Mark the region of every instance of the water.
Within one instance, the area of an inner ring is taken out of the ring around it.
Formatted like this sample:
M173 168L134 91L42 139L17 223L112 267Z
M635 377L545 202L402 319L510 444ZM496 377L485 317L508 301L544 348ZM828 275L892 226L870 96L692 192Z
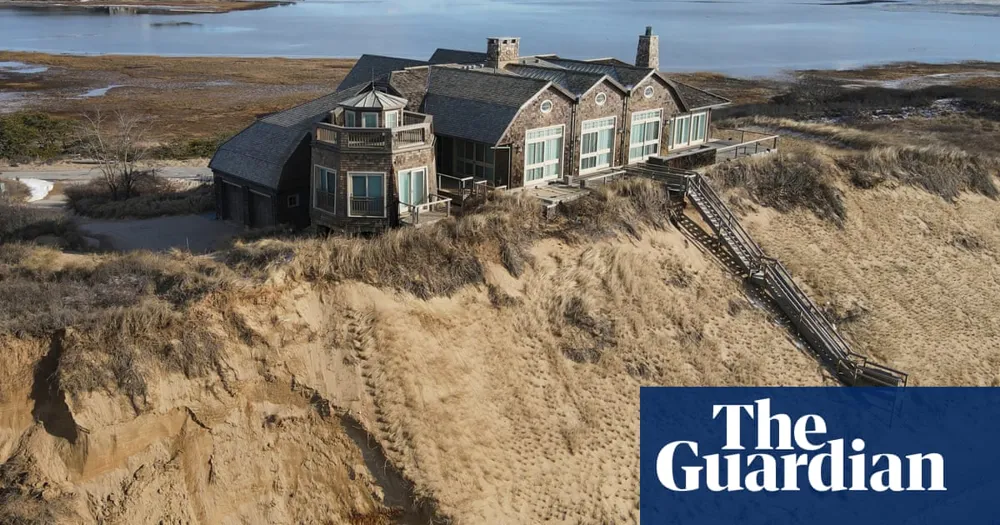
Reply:
M102 88L98 88L90 90L79 96L82 98L97 98L105 96L109 91L115 88L124 87L121 85L113 84Z
M1000 61L1000 6L997 2L961 3L929 0L861 5L830 5L844 0L736 0L715 2L708 0L574 0L409 0L355 1L307 0L295 5L222 14L151 14L125 15L69 10L0 9L0 49L71 53L317 57L352 57L367 53L426 59L436 47L483 50L486 35L522 36L522 54L555 53L570 57L614 56L630 61L634 58L637 36L646 25L653 25L661 40L661 68L674 71L711 70L745 76L773 74L785 69L849 67L900 60L942 62L975 59Z

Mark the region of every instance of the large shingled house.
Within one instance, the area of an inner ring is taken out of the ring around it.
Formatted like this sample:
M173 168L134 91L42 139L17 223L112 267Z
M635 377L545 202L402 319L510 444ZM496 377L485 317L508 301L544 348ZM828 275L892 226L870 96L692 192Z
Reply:
M284 223L347 232L377 231L404 224L413 224L446 213L450 204L481 188L516 190L550 184L579 185L655 156L712 163L721 144L709 137L712 110L727 105L729 100L671 79L658 70L658 39L649 27L639 40L635 65L615 59L573 60L552 55L520 56L518 38L488 38L486 52L438 49L427 62L364 54L334 93L291 109L262 118L221 146L210 165L215 175L219 216L255 227Z

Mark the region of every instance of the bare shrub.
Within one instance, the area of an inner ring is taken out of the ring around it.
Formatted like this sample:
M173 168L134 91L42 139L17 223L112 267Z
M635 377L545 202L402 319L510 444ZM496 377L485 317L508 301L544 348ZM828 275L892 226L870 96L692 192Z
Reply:
M157 176L152 171L135 174L130 198L117 198L104 181L99 179L85 184L69 186L65 188L69 208L78 214L89 217L114 219L129 218L147 218L171 215L196 214L213 210L215 206L213 186L209 184L190 187L184 187L180 184Z
M820 217L841 225L846 217L846 211L840 191L833 185L834 175L839 171L836 164L822 156L797 153L780 153L763 157L743 159L714 166L710 172L711 178L730 188L745 188L756 203L786 212L796 207L802 207L810 210Z
M22 203L11 202L0 198L0 243L29 242L44 236L55 236L65 248L74 249L79 249L84 246L83 239L76 226L59 211L34 208Z
M25 202L31 195L29 187L19 180L15 179L2 179L0 182L4 187L4 191L0 193L0 199L5 199L11 202Z
M147 120L142 117L121 112L116 112L110 117L99 112L84 117L78 131L79 146L83 154L97 162L102 175L101 180L114 200L127 199L133 196L136 185L148 170L146 163L149 153L149 148L145 140L149 127Z

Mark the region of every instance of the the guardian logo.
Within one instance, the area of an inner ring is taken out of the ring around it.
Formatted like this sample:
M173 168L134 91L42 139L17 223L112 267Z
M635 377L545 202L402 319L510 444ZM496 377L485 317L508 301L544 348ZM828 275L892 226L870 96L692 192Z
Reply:
M714 492L748 491L753 492L790 492L810 489L821 492L836 491L908 492L915 491L945 491L945 457L934 452L908 454L903 457L893 454L867 452L865 440L860 436L837 437L830 439L826 421L820 415L808 414L793 420L788 414L771 412L771 398L756 399L753 404L713 404L711 418L725 426L725 446L720 450L729 452L700 455L706 452L697 441L673 441L662 447L656 456L655 470L659 483L669 491L687 492L705 489ZM742 439L743 425L756 425L756 440L750 452Z

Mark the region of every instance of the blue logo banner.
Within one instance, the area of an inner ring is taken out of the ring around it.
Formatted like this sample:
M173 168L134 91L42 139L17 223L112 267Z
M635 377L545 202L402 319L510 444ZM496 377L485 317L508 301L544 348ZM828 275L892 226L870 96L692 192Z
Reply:
M640 515L642 524L696 525L737 524L883 525L926 524L1000 525L1000 388L686 388L644 387L640 395Z

